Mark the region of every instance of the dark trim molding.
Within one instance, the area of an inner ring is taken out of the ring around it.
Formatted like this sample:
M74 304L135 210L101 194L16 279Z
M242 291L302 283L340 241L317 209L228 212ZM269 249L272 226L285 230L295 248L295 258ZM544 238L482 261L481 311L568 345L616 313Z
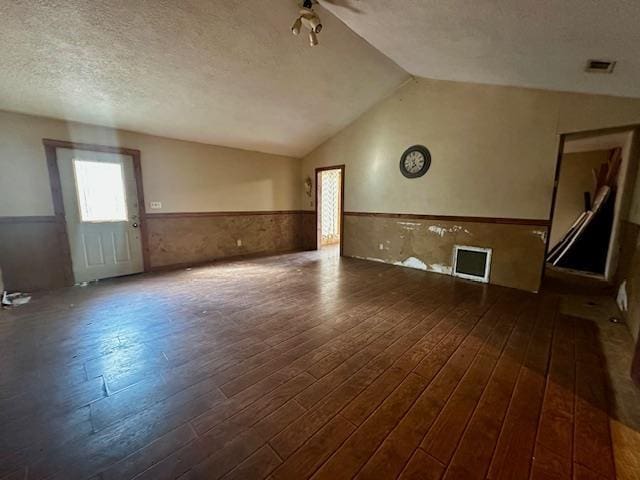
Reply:
M0 224L11 224L34 223L57 223L57 217L52 215L53 216L0 216Z
M140 150L127 148L101 145L66 141L45 138L42 140L44 147L60 148L64 148L78 150L82 150L98 152L113 153L128 155L140 158Z
M60 177L57 161L57 156L56 147L43 141L49 177L54 213L56 220L58 241L61 252L64 279L67 286L74 285L74 279L71 255L67 231Z
M506 224L511 225L524 225L548 227L550 224L549 220L535 219L513 218L485 217L460 216L438 215L409 214L397 213L358 212L357 212L345 212L343 215L350 216L380 217L422 220L451 221L477 223Z
M554 216L557 197L561 168L562 158L564 153L564 147L566 135L560 135L558 143L557 151L556 156L556 163L554 177L554 182L552 194L551 203L549 214L549 225L552 225ZM548 253L549 247L549 243L547 240L546 244L545 255L545 264Z
M131 153L124 153L132 156L134 173L136 184L136 191L138 199L139 217L139 225L141 236L141 242L143 257L143 268L145 272L149 272L151 267L150 260L150 251L146 218L146 205L144 195L142 174L141 161L140 159L141 155L139 150L120 149L122 150L118 153L129 152Z
M631 373L631 378L639 388L640 386L640 338L636 344L634 358L632 362Z
M270 215L304 214L303 210L263 210L261 211L218 211L196 212L178 212L156 213L145 213L145 219L157 219L180 218L205 217L241 216Z
M561 132L562 135L569 135L575 138L588 137L588 136L608 134L622 132L626 131L633 130L640 128L640 123L634 123L620 126L608 127L598 129L588 130L583 130L573 131L569 130Z
M141 163L141 154L139 150L127 148L65 141L45 138L42 141L44 146L49 175L50 184L55 216L58 228L60 243L63 250L62 254L65 258L65 279L69 285L73 285L74 281L71 255L68 238L60 176L57 161L57 148L61 148L128 155L132 157L136 184L140 218L139 223L141 237L143 260L143 268L145 272L150 270L149 250L144 196Z

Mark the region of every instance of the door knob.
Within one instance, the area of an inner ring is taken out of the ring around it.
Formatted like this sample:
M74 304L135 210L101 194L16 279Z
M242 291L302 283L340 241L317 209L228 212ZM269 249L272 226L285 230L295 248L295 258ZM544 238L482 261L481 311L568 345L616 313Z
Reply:
M138 223L134 223L133 222L132 227L137 228L138 227Z

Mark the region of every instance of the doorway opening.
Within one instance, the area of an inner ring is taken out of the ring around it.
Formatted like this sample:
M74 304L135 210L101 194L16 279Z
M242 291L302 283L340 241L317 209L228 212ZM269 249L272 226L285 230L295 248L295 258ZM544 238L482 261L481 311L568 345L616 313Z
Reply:
M147 251L144 247L144 203L142 191L139 151L126 149L51 140L44 140L48 163L56 216L69 249L66 253L70 264L72 283L79 284L101 279L140 273L148 269Z
M344 192L344 165L339 166L325 167L316 169L316 207L317 229L317 248L329 251L335 251L342 255L343 243Z
M627 188L631 146L633 141L633 130L620 130L612 132L593 132L565 135L561 144L557 169L545 272L552 277L584 277L606 282L612 279L616 271L620 237L621 220L626 217L624 196L628 194Z

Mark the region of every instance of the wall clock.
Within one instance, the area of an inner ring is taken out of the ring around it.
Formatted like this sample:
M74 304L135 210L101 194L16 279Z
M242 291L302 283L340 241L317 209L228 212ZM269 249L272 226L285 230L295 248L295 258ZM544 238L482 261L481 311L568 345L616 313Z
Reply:
M429 151L425 146L419 145L415 145L408 148L402 155L400 161L400 170L403 175L408 178L415 178L423 176L430 169L431 159L431 155Z

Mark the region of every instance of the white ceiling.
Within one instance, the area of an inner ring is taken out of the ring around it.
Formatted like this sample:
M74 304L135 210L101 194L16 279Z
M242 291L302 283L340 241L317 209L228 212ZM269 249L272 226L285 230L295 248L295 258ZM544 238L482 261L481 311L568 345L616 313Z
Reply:
M413 75L439 79L640 97L640 0L364 0L320 1L357 33ZM613 75L584 73L587 59L609 59L619 61Z
M299 10L296 0L231 1L227 0L13 0L0 3L0 109L97 124L182 139L295 156L301 156L335 133L407 79L409 75L323 9L318 9L325 27L319 36L320 45L310 49L306 36L292 37L290 28Z
M15 0L0 3L0 109L60 118L194 141L302 157L399 86L410 74L432 78L640 97L640 1L636 0L472 0L320 0L337 18L318 6L325 29L319 34L320 45L310 49L305 36L293 37L289 30L299 8L296 0L231 1L227 0ZM618 64L614 75L588 74L583 71L587 58L617 59Z

